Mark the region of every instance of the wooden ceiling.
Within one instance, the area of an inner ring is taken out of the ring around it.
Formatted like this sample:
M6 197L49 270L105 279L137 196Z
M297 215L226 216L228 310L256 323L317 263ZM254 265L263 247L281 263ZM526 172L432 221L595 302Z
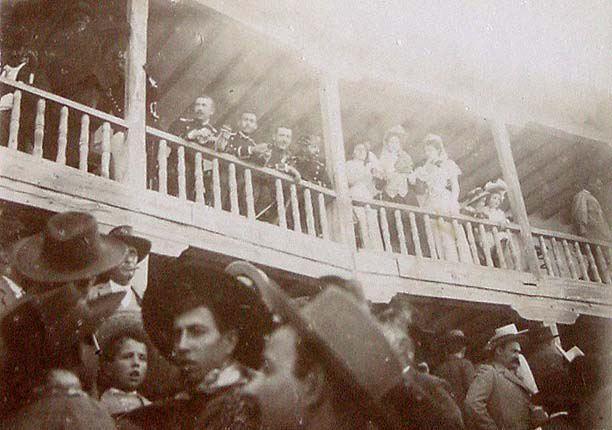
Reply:
M286 124L292 127L295 135L321 132L321 118L316 74L296 54L276 45L261 35L205 7L175 8L154 4L150 12L148 70L160 83L160 128L165 129L178 116L186 113L195 96L203 93L211 95L217 102L214 123L234 126L242 110L254 110L258 113L260 126L256 138L261 141L269 140L275 125ZM347 155L356 143L368 140L378 149L385 130L399 123L408 131L406 149L418 164L423 158L422 138L428 133L437 133L443 138L449 157L457 162L463 173L460 180L462 198L470 190L502 175L490 130L486 121L459 103L424 94L391 84L368 82L341 82L342 118ZM612 150L609 145L529 124L509 128L514 156L529 214L548 219L567 209L574 194L585 186L590 174L599 174L604 185L610 183L609 165L612 158Z

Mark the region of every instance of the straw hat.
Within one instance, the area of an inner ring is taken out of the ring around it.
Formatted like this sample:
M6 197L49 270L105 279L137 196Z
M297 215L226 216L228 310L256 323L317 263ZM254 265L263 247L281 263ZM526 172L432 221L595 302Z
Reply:
M496 329L495 333L491 339L487 343L485 350L490 352L494 351L496 347L504 344L511 341L515 341L523 339L528 330L518 331L517 327L513 323Z

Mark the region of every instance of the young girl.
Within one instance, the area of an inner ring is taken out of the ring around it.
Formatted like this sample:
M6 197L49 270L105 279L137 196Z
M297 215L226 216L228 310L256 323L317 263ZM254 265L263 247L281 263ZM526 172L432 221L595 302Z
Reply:
M111 415L122 414L152 403L137 391L146 378L148 363L148 350L144 333L131 329L127 329L109 338L103 347L100 364L101 374L100 372L101 384L106 389L100 399L102 403Z

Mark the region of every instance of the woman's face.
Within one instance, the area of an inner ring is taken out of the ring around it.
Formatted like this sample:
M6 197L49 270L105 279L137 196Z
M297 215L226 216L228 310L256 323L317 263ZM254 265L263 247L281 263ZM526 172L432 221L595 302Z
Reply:
M367 156L367 151L364 145L357 145L354 150L353 155L354 159L365 161L365 160Z
M500 204L501 206L502 199L501 195L499 193L495 193L491 195L489 199L489 207L494 209L499 208Z
M425 153L428 160L438 160L440 157L440 152L436 146L429 144L425 146Z

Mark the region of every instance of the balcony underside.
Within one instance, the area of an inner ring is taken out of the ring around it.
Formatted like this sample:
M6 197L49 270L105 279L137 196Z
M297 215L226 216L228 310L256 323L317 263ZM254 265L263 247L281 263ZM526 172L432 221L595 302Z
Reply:
M153 240L153 252L174 256L190 245L220 256L246 259L271 269L306 278L332 273L347 276L354 274L365 283L367 297L374 301L387 301L397 293L462 300L511 306L526 318L572 322L578 314L612 317L612 290L604 285L549 277L539 280L527 273L378 252L359 251L355 254L348 246L295 232L195 203L147 190L134 190L124 185L23 153L0 147L0 198L50 211L83 210L93 213L105 227L128 223L137 226L138 232Z

